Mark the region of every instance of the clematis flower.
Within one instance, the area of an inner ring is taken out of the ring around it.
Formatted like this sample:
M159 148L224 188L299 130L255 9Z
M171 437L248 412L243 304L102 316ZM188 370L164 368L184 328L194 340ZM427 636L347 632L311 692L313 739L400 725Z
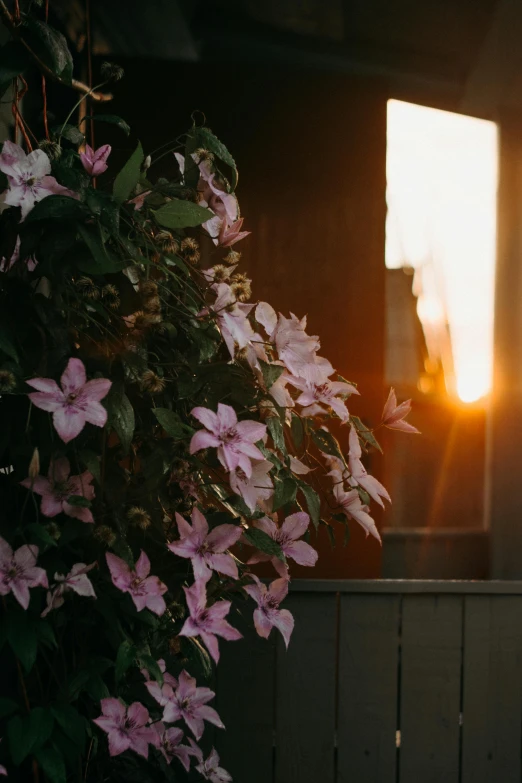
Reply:
M273 466L271 462L264 459L260 461L252 463L252 471L249 478L240 467L230 473L230 485L234 493L241 496L252 513L260 501L265 501L270 499L274 493L273 483L269 473Z
M103 698L101 702L102 715L92 721L108 734L109 752L110 757L116 756L127 750L132 750L144 758L148 758L148 747L150 743L155 747L159 747L159 738L157 733L153 728L146 725L149 720L149 713L145 706L136 701L127 707L116 698Z
M80 496L90 501L94 498L95 493L91 483L94 477L88 470L77 476L70 476L70 464L68 458L60 458L50 462L48 477L37 476L33 479L27 478L22 481L21 485L42 496L41 511L44 516L51 518L62 512L69 516L87 523L95 523L90 508L72 505L67 500L72 496Z
M199 762L195 768L202 776L204 780L210 781L210 783L231 783L232 779L231 775L223 768L219 766L220 759L214 747L206 760L204 760L203 754L200 748L189 737L189 741L193 750L193 754Z
M172 696L167 702L164 708L163 720L168 723L173 723L183 719L198 741L204 732L204 720L220 728L225 728L217 712L211 707L207 706L207 702L215 698L215 693L207 687L197 687L195 678L191 677L186 671L182 671L179 677L179 683L177 689L173 691Z
M325 380L322 384L291 375L287 377L287 381L302 392L296 401L300 405L304 406L302 414L308 416L326 413L325 409L331 408L337 415L343 423L348 421L349 415L345 402L336 395L360 394L352 384Z
M87 574L91 570L98 564L95 562L89 565L82 563L77 563L72 567L70 572L65 576L55 572L54 579L56 583L47 594L47 606L40 616L44 617L51 611L61 607L64 603L64 594L68 589L81 596L90 597L96 599L96 595L92 584Z
M150 679L148 671L142 668L141 672L144 676L146 680L145 685L151 697L155 699L160 706L165 706L172 697L173 689L177 688L178 682L176 678L166 671L166 665L164 659L159 659L157 663L163 675L163 685L160 685L157 681Z
M250 231L241 231L244 218L240 218L231 224L227 224L226 219L222 222L218 237L218 244L222 247L230 247L250 234Z
M269 587L262 583L257 576L251 575L255 583L244 587L245 591L256 601L258 607L254 612L254 623L258 635L264 638L268 638L274 626L281 632L287 648L294 626L294 619L291 613L285 609L279 609L279 605L288 593L288 578L279 578L272 582Z
M48 581L46 571L42 568L35 566L40 548L32 545L23 545L14 552L9 544L0 536L0 595L4 596L11 592L23 609L27 609L30 601L29 588L40 586L48 588Z
M16 264L20 256L21 239L18 235L12 255L8 262L6 258L0 259L0 272L7 272ZM25 264L28 271L31 272L36 268L38 262L33 257L25 258Z
M209 533L208 524L203 514L195 507L191 513L192 527L180 514L176 512L176 520L181 540L168 544L169 550L181 557L191 559L195 580L202 579L206 581L211 577L213 570L236 579L238 578L238 571L236 563L231 555L226 553L227 549L237 542L242 533L241 527L233 524L225 524L217 526Z
M284 555L300 565L313 567L317 561L318 553L307 542L298 540L308 529L310 522L310 516L304 512L297 512L287 517L282 526L278 527L273 520L267 517L254 521L253 525L264 532L280 545ZM288 571L287 566L278 558L259 552L249 558L248 564L252 564L271 560L276 570L282 577L286 577Z
M294 457L290 456L290 468L293 473L297 475L305 475L314 470L303 463L303 462L298 459Z
M216 664L219 660L219 649L216 635L228 640L237 640L243 637L241 633L234 628L224 619L230 610L231 602L223 600L216 602L211 607L206 607L206 583L199 579L190 587L183 587L185 594L190 614L178 635L192 637L200 636Z
M420 434L419 430L403 420L411 412L411 400L406 400L398 406L395 391L391 387L388 398L384 407L382 417L382 421L383 425L391 429L401 430L407 432Z
M51 163L46 153L42 150L38 149L27 155L20 146L5 140L0 157L0 170L7 175L9 187L4 196L4 205L21 207L21 217L23 221L35 204L50 195L59 194L77 198L77 194L60 185L51 175Z
M266 425L250 420L238 422L236 413L231 406L219 402L217 413L203 407L195 407L190 413L206 428L195 433L191 439L190 448L190 455L202 449L216 446L218 459L228 472L240 467L248 478L252 475L252 468L251 459L258 460L264 460L263 454L254 444L266 435Z
M366 535L370 534L380 542L382 541L374 521L368 513L368 507L363 504L356 489L346 492L341 482L333 486L333 494L340 508L341 512L345 513L347 517L352 518L358 522L366 531Z
M216 299L210 310L215 313L221 332L232 358L235 358L236 347L242 350L252 345L255 334L251 324L247 317L255 305L239 303L228 284L223 282L212 285L216 293ZM208 310L203 310L199 315L207 314Z
M143 549L134 569L130 568L124 560L111 553L106 553L106 559L114 586L123 592L130 594L138 612L146 608L160 616L166 611L166 604L162 597L168 590L167 586L156 576L150 576L150 561Z
M195 754L192 747L182 744L182 740L184 735L182 730L176 727L166 728L162 722L157 722L152 725L152 729L158 734L158 748L164 757L167 763L170 764L174 758L178 758L181 763L188 773L190 764L190 756Z
M80 158L85 171L92 177L96 177L106 171L108 167L107 162L106 162L111 151L111 146L106 144L98 148L97 150L93 150L89 144L86 143L85 152L80 153Z
M306 335L306 317L300 320L292 313L290 320L280 314L277 324L272 333L271 337L276 346L279 358L293 375L306 377L307 368L315 363L316 352L319 348L319 339L315 336Z
M112 384L110 380L102 378L86 381L86 373L84 364L80 359L70 358L66 368L61 377L61 390L53 379L45 378L34 378L26 382L38 391L28 395L35 406L43 410L53 413L53 424L62 441L68 443L80 433L87 422L102 428L107 422L107 410L99 403L107 394Z
M353 424L350 429L349 442L349 468L351 475L349 483L361 486L377 503L384 507L383 498L391 502L391 499L387 491L381 483L375 478L368 474L361 461L362 452L359 438Z

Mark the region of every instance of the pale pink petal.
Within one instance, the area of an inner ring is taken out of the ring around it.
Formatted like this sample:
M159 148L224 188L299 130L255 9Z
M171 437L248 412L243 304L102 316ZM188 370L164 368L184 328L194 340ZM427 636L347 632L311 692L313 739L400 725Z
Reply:
M108 393L112 385L110 380L103 378L98 378L88 381L83 388L83 394L87 396L90 400L100 402Z
M219 423L220 431L231 429L237 425L237 416L235 410L230 406L222 403L218 403L218 409L217 416ZM239 424L238 426L238 432L239 430Z
M10 584L13 595L18 602L24 610L27 610L30 600L30 596L29 587L26 581L22 579L13 579Z
M207 429L215 434L219 431L219 426L217 414L206 407L196 407L191 410L191 415L195 418Z
M208 524L205 518L201 512L195 506L192 512L191 519L194 532L195 530L203 539L208 533Z
M135 567L136 575L141 579L145 579L149 575L150 571L150 561L146 553L142 549L140 555Z
M258 635L264 638L268 638L270 634L272 628L272 624L264 612L258 607L254 612L254 624Z
M316 564L318 557L317 551L307 543L303 541L296 541L284 546L284 552L286 556L292 558L297 563L304 566L313 566Z
M393 429L416 434L421 434L419 430L412 425L402 420L397 421L392 423L385 423L385 426L389 428L389 429Z
M278 528L274 521L266 516L262 518L254 521L253 525L257 528L262 530L266 533L273 538L275 538L278 532Z
M214 553L221 553L235 544L239 539L243 532L241 526L232 524L222 524L213 529L207 537L207 542Z
M179 533L182 538L184 538L191 535L193 531L191 525L176 511L175 517Z
M297 512L287 517L282 525L281 532L290 538L295 540L303 535L309 527L310 522L310 518L308 514L304 512Z
M274 625L281 633L285 642L287 649L294 626L294 619L291 613L287 609L283 609L276 612L273 621Z
M263 424L250 420L238 422L236 429L242 439L249 440L255 443L256 442L263 439L266 434L267 426Z
M47 517L51 518L62 512L64 509L64 505L63 501L56 496L52 494L43 494L40 509L42 514Z
M277 323L277 315L272 306L265 302L261 302L256 306L255 315L256 321L264 327L268 335L272 335Z
M189 451L191 455L203 449L219 447L221 442L218 438L207 430L198 430L192 437L190 444Z
M63 504L63 509L64 513L72 518L76 518L85 523L90 524L94 524L94 518L90 509L85 507L77 506L70 505L66 500Z
M86 402L84 415L86 421L93 425L100 427L105 426L107 419L107 410L99 402L89 399Z
M274 597L277 603L281 603L288 594L288 589L289 583L288 579L282 578L275 580L270 584L269 591L270 595Z
M219 656L220 658L218 641L215 635L207 632L201 631L200 635L203 642L207 648L210 655L213 659L216 664L219 662Z
M72 357L69 360L66 368L61 377L61 383L64 395L75 393L85 385L86 381L86 373L84 364L80 359Z
M63 394L58 390L54 393L45 393L37 392L29 393L28 396L32 403L38 408L45 411L54 413L64 405Z
M234 579L238 579L238 570L236 562L230 554L213 554L211 555L207 555L207 559L213 570L225 575L229 576ZM197 578L196 573L195 576Z
M56 395L56 399L63 402L64 398L64 394L60 389L55 381L51 379L41 378L37 377L30 380L26 381L27 384L38 391L47 394Z
M83 429L85 425L86 417L84 413L74 408L62 406L54 411L53 416L53 422L56 430L63 442L68 443L76 437ZM32 397L36 395L28 395Z
M15 563L24 570L33 567L36 563L39 552L39 546L30 545L23 545L15 551L13 558Z

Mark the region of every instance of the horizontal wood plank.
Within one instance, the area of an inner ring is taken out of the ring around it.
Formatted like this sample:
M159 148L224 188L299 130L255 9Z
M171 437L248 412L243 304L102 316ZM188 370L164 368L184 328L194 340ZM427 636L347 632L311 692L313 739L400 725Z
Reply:
M396 579L374 580L331 580L295 579L291 584L290 589L292 593L300 592L339 593L379 593L412 594L468 594L491 595L522 595L522 581L486 580L482 581L460 580L404 580Z

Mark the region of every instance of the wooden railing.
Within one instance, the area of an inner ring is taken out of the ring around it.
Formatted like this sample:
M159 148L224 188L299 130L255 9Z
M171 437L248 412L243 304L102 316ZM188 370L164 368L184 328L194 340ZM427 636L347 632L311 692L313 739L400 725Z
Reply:
M216 686L219 712L228 729L215 737L223 762L237 783L522 783L522 582L380 581L298 581L294 582L286 604L295 616L296 625L288 652L274 629L268 642L245 630L245 641L223 644ZM243 612L248 615L254 606L249 601Z

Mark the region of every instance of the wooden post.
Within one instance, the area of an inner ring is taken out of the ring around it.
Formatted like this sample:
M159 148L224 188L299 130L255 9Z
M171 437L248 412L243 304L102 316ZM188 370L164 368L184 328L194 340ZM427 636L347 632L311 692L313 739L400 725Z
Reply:
M493 389L487 448L487 509L491 534L491 579L516 579L522 577L522 119L504 112L500 124L497 264L495 304L494 365Z

